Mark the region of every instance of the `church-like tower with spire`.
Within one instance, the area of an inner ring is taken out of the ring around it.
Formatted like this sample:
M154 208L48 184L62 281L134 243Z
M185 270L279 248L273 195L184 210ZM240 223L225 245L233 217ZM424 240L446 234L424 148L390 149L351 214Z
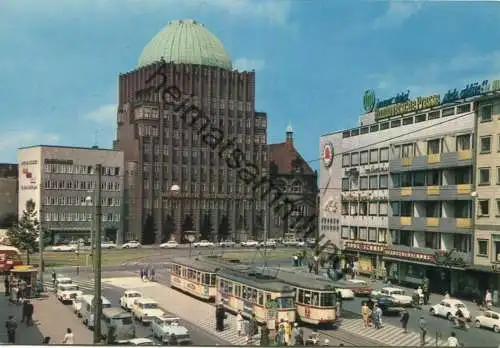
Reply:
M313 170L300 154L294 146L293 129L290 123L286 129L284 142L269 145L269 170L271 178L279 185L284 193L283 201L286 198L294 203L295 211L291 214L285 209L279 206L270 208L269 215L269 238L275 238L293 237L301 238L301 235L296 235L295 222L299 220L301 216L309 216L316 214L317 178L317 172Z

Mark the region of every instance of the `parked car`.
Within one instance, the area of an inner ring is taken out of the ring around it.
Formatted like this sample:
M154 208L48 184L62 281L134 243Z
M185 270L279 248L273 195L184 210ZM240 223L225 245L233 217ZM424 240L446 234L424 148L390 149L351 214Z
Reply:
M161 244L160 243L160 248L170 249L175 248L176 248L180 245L175 241L172 240Z
M56 278L55 284L56 290L59 285L68 284L73 284L73 282L71 278L60 275L57 275Z
M396 303L403 306L410 306L412 302L412 297L406 294L406 293L403 289L392 287L385 287L379 290L374 290L370 293L372 298L376 299L384 297L388 297L392 299Z
M275 249L277 246L277 242L273 239L268 239L267 241L263 241L259 243L258 247L261 248L270 248Z
M83 295L83 292L79 290L79 287L75 284L62 284L57 287L57 289L56 296L58 300L64 303L72 302L73 300L74 299L78 297Z
M241 242L240 246L241 245L243 247L257 247L259 246L259 242L254 240L248 240L244 242Z
M125 243L122 246L122 248L127 249L140 248L142 244L137 241L130 241Z
M117 248L117 245L115 243L109 242L105 242L101 243L101 249L112 249Z
M475 327L480 328L486 328L491 329L496 333L500 333L500 313L489 310L488 310L477 316L474 320Z
M151 326L153 337L158 339L164 344L168 344L169 338L173 333L176 337L178 345L191 345L191 340L189 332L187 328L179 324L181 318L166 315L165 316L153 318Z
M115 342L119 345L144 346L154 346L156 345L153 340L152 340L148 338L133 338L135 339L125 340L120 340Z
M394 301L392 298L388 297L380 297L376 302L377 305L381 308L383 315L399 315L404 308Z
M75 252L77 249L78 248L74 245L55 245L50 248L50 251L57 252Z
M352 289L353 293L354 291L355 296L370 296L372 292L373 289L370 287L366 281L359 279L349 279L348 278L347 283L354 286Z
M201 240L201 241L193 243L193 245L195 248L200 247L215 247L215 245L214 243L207 240Z
M218 243L218 246L223 248L226 247L231 248L236 246L236 243L232 241L223 241Z
M456 315L457 310L460 309L465 318L469 321L471 320L471 315L464 303L459 300L455 299L443 299L439 304L433 305L430 309L430 313L433 315L447 318L448 320L452 320Z
M152 299L142 297L135 300L132 308L132 312L134 317L141 322L145 324L150 323L155 317L159 317L164 316L164 312L158 307L158 303Z
M131 310L134 304L135 300L136 300L143 297L142 293L138 291L134 290L125 290L123 294L120 298L120 307L121 307L126 310Z

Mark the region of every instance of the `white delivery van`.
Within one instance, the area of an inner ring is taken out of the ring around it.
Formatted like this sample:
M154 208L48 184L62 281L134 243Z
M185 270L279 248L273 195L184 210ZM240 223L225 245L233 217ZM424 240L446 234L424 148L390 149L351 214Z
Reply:
M94 295L83 295L81 301L80 315L84 324L85 325L90 328L93 328L94 324L94 305L93 301L94 299ZM102 309L111 308L111 302L105 298L101 296L102 302Z
M120 308L105 308L102 310L101 325L101 335L105 341L106 340L111 326L114 328L114 342L121 340L126 340L135 338L135 327L133 318L131 313L124 310Z

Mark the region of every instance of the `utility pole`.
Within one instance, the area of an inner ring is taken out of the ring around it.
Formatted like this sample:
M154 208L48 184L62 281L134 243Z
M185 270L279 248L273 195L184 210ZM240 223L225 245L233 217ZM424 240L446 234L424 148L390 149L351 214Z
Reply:
M102 213L101 188L102 176L102 164L96 164L97 180L96 211L95 236L94 240L95 248L95 253L93 258L94 262L94 326L93 339L95 345L101 342L101 323L102 309L101 286L101 235Z
M40 205L39 214L39 240L38 244L39 252L39 279L41 283L42 289L44 289L44 237L42 219L42 208Z

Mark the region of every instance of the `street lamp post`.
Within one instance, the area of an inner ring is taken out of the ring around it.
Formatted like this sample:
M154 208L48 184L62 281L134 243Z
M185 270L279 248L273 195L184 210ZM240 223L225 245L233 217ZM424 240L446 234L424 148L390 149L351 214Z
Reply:
M93 212L91 208L90 221L90 251L88 255L87 253L86 259L86 263L87 267L89 264L89 260L92 264L92 269L94 269L93 258L94 247L93 238L94 240L93 231ZM91 207L93 205L92 198L91 196L87 196L85 199L85 206Z
M176 184L175 184L171 186L170 189L171 192L176 193L180 192L180 186ZM176 220L175 219L175 211L172 203L172 219ZM182 243L182 239L180 242Z
M196 239L196 233L193 231L186 231L185 238L189 243L189 258L191 258L192 254L192 244Z
M45 238L43 230L42 215L42 207L40 207L39 212L39 239L38 243L39 251L39 258L40 262L39 269L39 279L41 284L41 288L44 289L44 238Z

